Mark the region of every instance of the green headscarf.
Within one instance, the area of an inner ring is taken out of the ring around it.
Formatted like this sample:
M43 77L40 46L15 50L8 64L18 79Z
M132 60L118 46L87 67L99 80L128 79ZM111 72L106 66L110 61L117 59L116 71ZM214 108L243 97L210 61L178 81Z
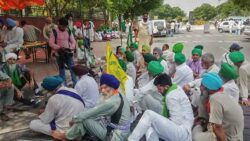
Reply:
M234 52L231 52L229 55L230 60L234 63L243 62L245 59L244 54L242 52L238 51Z
M131 44L130 48L138 49L138 44L134 42L134 43Z
M176 43L173 47L173 52L176 53L182 53L182 50L183 52L184 47L183 43Z
M149 45L144 44L143 46L142 44L142 50L146 51L144 52L146 53L150 53L151 51L151 49Z
M186 60L186 58L184 54L180 53L176 53L174 57L175 62L178 64L183 64Z
M172 86L168 89L166 91L164 96L162 100L163 104L163 110L162 115L167 118L169 118L169 110L166 104L166 95L172 91L176 89L177 89L177 85L176 84L172 84Z
M144 60L147 64L148 63L152 61L155 61L157 59L152 55L154 54L148 53L144 55L143 54Z
M164 71L164 67L161 65L159 61L152 61L150 62L149 63L147 69L149 72L150 73L155 76L156 75L157 75L163 72Z
M121 60L123 59L118 59L118 61L121 67L124 71L125 73L127 69L127 67L125 61Z
M202 45L197 45L193 48L196 49L198 49L203 50L204 46Z
M202 50L197 48L194 48L192 51L192 55L197 54L201 57L202 55Z
M231 64L226 63L222 63L221 65L221 69L220 69L219 73L223 78L230 79L228 80L234 79L234 80L238 78L238 76L239 76L235 67L230 65Z
M126 51L125 53L127 61L129 62L133 62L134 60L134 56L130 51Z

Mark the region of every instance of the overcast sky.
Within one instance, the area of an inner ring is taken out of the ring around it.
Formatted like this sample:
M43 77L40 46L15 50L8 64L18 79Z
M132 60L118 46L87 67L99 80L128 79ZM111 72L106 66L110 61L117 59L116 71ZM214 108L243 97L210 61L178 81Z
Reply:
M186 14L190 13L188 12L191 11L197 7L198 7L204 3L208 3L214 6L216 6L227 1L228 0L220 0L220 3L219 0L164 0L165 3L167 3L172 6L172 7L177 6L184 10L186 13Z

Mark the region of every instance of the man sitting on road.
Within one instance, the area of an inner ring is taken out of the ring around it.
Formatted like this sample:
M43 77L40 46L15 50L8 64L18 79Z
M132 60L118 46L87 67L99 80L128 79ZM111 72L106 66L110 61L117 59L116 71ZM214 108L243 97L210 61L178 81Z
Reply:
M244 48L242 47L238 44L237 43L233 43L230 47L228 52L227 52L224 54L223 55L221 59L221 63L227 63L231 65L234 65L234 63L230 60L229 55L231 52L239 51Z
M7 62L2 65L1 70L5 73L10 77L15 88L15 100L17 100L23 103L24 104L30 105L33 104L38 104L33 98L35 93L38 92L37 89L38 87L35 80L34 81L34 76L31 71L27 69L25 65L18 64L17 61L17 55L14 53L8 53L7 55L6 53L6 58Z
M101 102L93 108L87 111L79 113L78 115L73 118L73 126L69 130L64 133L57 131L53 131L52 135L55 139L64 140L72 140L77 139L88 134L96 137L100 140L105 140L110 133L112 132L111 141L125 141L130 133L130 122L131 114L129 104L125 96L121 95L118 91L119 85L120 87L120 82L112 75L107 74L103 74L100 79L100 90L102 94L103 98ZM95 119L102 116L111 118L111 120L106 127Z
M193 141L209 141L213 140L224 141L228 140L229 141L243 141L244 118L242 109L241 108L239 104L227 94L224 93L223 82L221 78L215 73L207 73L202 76L201 89L202 91L206 91L209 95L209 100L207 100L206 105L206 110L209 114L209 121L210 125L209 126L213 129L203 133L202 129L200 125L194 127L193 132Z
M230 59L234 64L234 65L238 67L239 79L237 81L240 91L240 93L241 103L245 105L250 106L250 102L248 98L249 98L250 92L250 63L248 63L245 59L244 54L238 51L228 54Z
M13 88L12 83L10 78L7 74L3 73L0 69L0 120L4 121L8 121L9 119L9 118L5 112L6 106L9 106L13 104L14 90L14 86Z
M196 49L196 48L192 50L192 60L189 60L187 63L188 66L192 69L195 80L196 79L200 78L200 76L203 70L202 68L201 61L200 57L202 56L202 50L198 49Z
M76 83L75 88L75 89L79 94L84 101L85 103L85 109L89 109L95 107L99 99L99 94L98 85L93 77L89 76L89 69L85 66L80 65L76 65L72 67L73 72L79 77L79 81Z
M50 97L45 109L43 113L39 115L39 119L33 120L31 121L30 125L30 129L34 131L42 133L47 135L51 135L53 131L57 130L63 132L67 131L70 127L70 121L72 120L73 116L78 114L79 113L84 111L84 102L81 98L79 94L74 89L65 87L61 84L63 84L63 79L58 76L49 76L45 78L44 79L41 85L46 90L52 94L52 96Z
M130 136L129 135L128 141L139 141L145 133L147 141L158 141L160 137L162 140L175 141L192 141L191 133L191 129L193 124L193 114L192 110L191 105L188 98L182 89L182 88L172 83L171 78L166 74L161 74L155 78L154 83L158 90L163 96L163 109L161 115L155 112L150 110L145 111L139 122L134 130Z
M177 66L176 67L176 73L175 73L173 78L172 81L179 86L182 87L186 84L187 84L192 81L194 80L193 71L188 67L186 63L185 64L186 59L185 55L181 53L176 53L174 57L175 62Z

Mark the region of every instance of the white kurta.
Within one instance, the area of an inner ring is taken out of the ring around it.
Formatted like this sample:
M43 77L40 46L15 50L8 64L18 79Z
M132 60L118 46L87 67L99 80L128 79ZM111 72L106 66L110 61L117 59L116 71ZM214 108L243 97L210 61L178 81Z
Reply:
M169 74L169 68L168 63L164 60L163 59L160 63L164 68L164 72L167 74Z
M231 80L229 81L225 83L224 82L223 89L224 87L224 92L227 96L228 95L235 100L236 100L237 103L239 100L239 89L234 80Z
M194 80L193 73L193 72L190 67L187 66L186 63L184 63L176 67L176 72L172 80L173 82L174 83L181 87L182 87L190 82Z
M73 116L78 114L80 112L84 111L84 106L82 102L74 98L65 95L57 94L56 94L51 97L50 97L45 109L45 111L40 115L38 120L35 120L31 121L30 126L31 130L49 135L51 135L51 133L50 122L55 119L56 126L57 130L64 132L68 130L70 127L69 122L72 121ZM77 93L75 89L65 87L61 87L58 91L61 90L65 90Z
M132 77L132 78L135 84L136 78L136 69L133 63L134 62L128 62L127 65L127 69L126 73L131 77Z
M148 72L146 71L147 72L143 72L137 79L138 88L140 88L144 86L150 81Z
M8 30L6 35L5 38L4 42L8 44L7 45L4 49L6 53L12 52L15 48L16 49L20 48L23 44L24 40L23 41L24 32L22 28L18 27L14 27L12 30Z
M193 112L188 98L182 89L182 88L178 87L178 88L174 90L167 94L166 99L166 103L170 113L170 116L171 117L167 118L150 110L145 111L143 115L138 124L130 136L129 135L128 141L139 141L142 137L142 136L146 134L146 137L147 141L156 141L160 138L171 141L191 141L192 139L191 134L191 130L193 123Z
M240 91L240 96L243 100L247 100L250 94L250 63L249 63L245 61L244 61L240 68L239 69L239 74L238 83Z
M230 60L229 56L230 52L228 52L224 54L223 55L221 59L221 65L223 63L227 63L233 66L234 66L234 63Z
M76 82L75 89L79 94L85 103L85 108L88 109L93 108L97 103L99 99L99 90L98 85L94 79L94 78L91 77L87 75L83 75L77 83Z

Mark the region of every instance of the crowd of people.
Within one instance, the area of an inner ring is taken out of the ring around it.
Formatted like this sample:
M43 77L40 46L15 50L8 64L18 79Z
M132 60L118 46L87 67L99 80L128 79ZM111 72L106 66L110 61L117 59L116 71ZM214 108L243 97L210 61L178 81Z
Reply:
M0 73L0 119L6 121L10 119L4 111L11 107L14 101L19 101L25 104L38 103L30 96L27 97L24 93L24 88L28 88L32 90L36 93L42 93L47 96L47 102L40 110L38 118L30 121L30 130L48 135L58 140L78 140L82 138L92 140L133 141L138 141L145 136L147 141L167 140L174 141L212 141L243 141L244 119L243 112L240 104L250 106L249 96L250 86L250 65L241 51L242 47L235 43L230 46L229 51L223 55L219 67L215 63L215 59L213 53L204 53L204 47L200 45L195 46L191 52L192 57L188 59L182 51L185 47L183 43L178 43L174 44L171 51L169 44L165 44L160 48L153 49L149 46L153 43L153 38L147 30L147 21L146 14L136 31L140 32L140 29L146 29L142 32L148 34L144 41L140 43L140 38L126 47L117 46L115 54L121 68L126 73L125 92L121 87L121 81L113 75L105 72L109 64L105 63L100 67L100 72L93 72L90 67L79 64L75 64L73 57L73 50L83 45L82 41L83 37L78 36L76 41L73 34L72 23L72 16L69 15L64 18L59 19L58 25L46 25L44 32L46 33L48 42L57 61L59 72L57 76L46 76L43 80L40 86L36 84L33 72L22 65L17 63L18 56L11 50L5 54L6 62L2 65ZM72 86L67 84L65 72L65 64L70 72L72 80ZM16 27L13 20L7 19L7 29L11 24L15 33L22 30ZM4 47L4 51L8 46L8 42L4 42ZM135 128L131 131L132 125L138 121ZM81 23L76 23L76 27L82 27ZM136 38L142 36L138 32ZM51 27L55 27L55 29L47 30ZM43 92L40 91L39 87L43 89ZM19 44L15 41L15 45Z

